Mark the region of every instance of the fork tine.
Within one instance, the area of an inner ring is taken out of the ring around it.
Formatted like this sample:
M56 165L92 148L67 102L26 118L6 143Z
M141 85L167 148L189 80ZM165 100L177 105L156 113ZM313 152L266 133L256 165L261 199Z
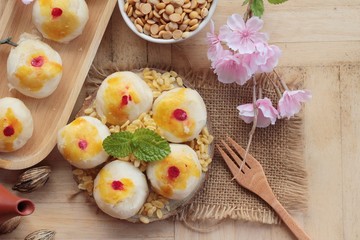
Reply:
M246 152L244 148L243 148L236 142L230 137L227 137L228 140L231 144L236 150L243 159L244 157ZM246 161L244 162L249 163L250 163L250 164L258 161L249 153L248 153L246 157Z
M239 157L231 148L224 140L221 140L222 143L233 158L237 163L239 167L240 165L241 167L242 161Z
M238 166L234 163L231 159L224 151L220 146L216 144L216 146L224 160L228 166L232 174L235 176L238 174L239 170Z

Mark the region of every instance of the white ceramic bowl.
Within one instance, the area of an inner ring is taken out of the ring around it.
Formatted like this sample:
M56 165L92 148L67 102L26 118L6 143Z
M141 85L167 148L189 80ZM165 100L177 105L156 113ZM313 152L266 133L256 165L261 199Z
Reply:
M126 0L118 0L118 4L120 9L121 14L124 20L127 25L135 34L144 39L151 42L165 44L171 44L181 42L190 38L194 36L199 32L205 27L212 17L215 11L217 4L219 0L213 0L207 16L203 19L198 28L194 31L189 32L189 37L176 40L174 39L166 39L154 38L143 33L140 33L136 28L134 24L127 15L124 9L125 1Z

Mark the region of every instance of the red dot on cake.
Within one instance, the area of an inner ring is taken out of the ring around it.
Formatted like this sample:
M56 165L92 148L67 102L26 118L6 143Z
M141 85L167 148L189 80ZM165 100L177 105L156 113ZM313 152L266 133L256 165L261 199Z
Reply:
M59 17L61 16L63 12L61 8L53 8L51 14L54 18Z

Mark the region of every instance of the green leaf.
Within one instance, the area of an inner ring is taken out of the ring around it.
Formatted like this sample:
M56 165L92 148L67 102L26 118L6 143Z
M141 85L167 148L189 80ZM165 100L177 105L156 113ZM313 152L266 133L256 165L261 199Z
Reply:
M123 131L125 132L121 132L112 134L106 138L103 142L103 147L104 149L109 155L120 158L129 156L132 152L131 142L133 138L133 134L129 132Z
M132 144L133 153L136 158L140 160L148 162L151 161L155 161L164 159L170 152L170 147L168 142L159 135L149 129L141 128L142 129L137 129L134 133Z
M128 132L123 132L115 133L107 137L103 142L103 147L106 152L111 156L120 158L130 156L128 155L133 154L137 159L148 162L151 161L155 161L164 159L170 152L170 146L168 142L159 135L153 131L145 128L139 128L134 133Z
M280 4L285 2L288 0L268 0L269 3L274 4Z
M251 8L253 15L260 17L263 15L264 9L264 5L263 0L254 0L251 5Z

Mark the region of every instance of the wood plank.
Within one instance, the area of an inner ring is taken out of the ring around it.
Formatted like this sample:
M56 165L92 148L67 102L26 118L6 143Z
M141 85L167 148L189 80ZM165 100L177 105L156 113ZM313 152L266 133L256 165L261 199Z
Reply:
M216 226L212 223L191 223L191 226L197 227L201 229L212 229L212 231L203 233L199 233L190 229L186 226L181 223L175 223L175 240L189 239L194 240L205 240L232 239L241 239L246 240L251 239L262 240L267 240L271 238L271 226L269 225L256 224L252 223L247 223L239 221L230 220L226 220Z
M360 88L360 70L358 65L356 66L341 66L340 71L341 114L341 120L342 134L341 138L342 144L342 162L343 204L344 239L360 239L360 215L359 206L360 193L359 189L360 175L360 151L358 143L360 138L360 110L356 105L360 100L359 90ZM339 182L342 178L337 178Z
M270 9L271 12L273 8L285 9L289 7L324 7L331 6L336 7L341 5L342 6L358 6L360 5L360 1L358 0L342 0L340 5L338 0L317 1L312 0L304 0L300 1L288 1L283 4L279 5L272 5L265 1L265 5L266 9Z
M148 61L148 65L153 66L171 66L172 64L172 45L168 44L162 44L164 45L153 43L148 42L148 46L147 53L148 58L147 61Z
M117 67L124 68L144 67L147 63L147 42L139 37L130 30L125 23L122 18L119 9L115 8L111 21L112 25L112 40L111 44L113 56L112 60Z
M112 35L113 15L112 15L101 42L98 49L97 53L93 62L93 65L100 69L108 65L112 62L113 58L112 41L113 35Z
M305 218L305 228L313 239L343 239L343 217L342 180L341 182L343 172L342 168L341 131L341 110L339 90L340 86L339 71L339 67L320 67L316 68L307 68L306 87L312 91L313 99L305 106L305 143L306 141L305 154L306 164L308 172L309 190L309 208Z
M354 26L360 26L360 16L358 15L360 8L360 6L339 6L337 7L309 7L305 8L299 7L284 9L275 8L267 12L264 16L264 30L270 34L270 40L273 42L317 42L346 41L352 41L360 39L360 31L354 31Z
M56 239L119 239L119 235L125 238L173 238L173 222L167 221L158 222L147 225L141 225L141 231L139 231L140 224L134 224L122 221L114 221L114 219L96 210L92 204L80 203L48 204L36 203L37 208L31 217L24 217L20 226L13 233L2 236L6 239L18 238L22 239L29 233L41 229L48 229L56 231Z
M349 42L314 42L292 43L273 43L280 47L282 51L282 55L279 60L279 66L313 66L336 65L347 63L351 63L358 64L360 53L360 38L359 41ZM207 46L204 42L204 44L182 45L176 45L173 47L172 62L174 66L178 66L188 68L195 66L202 69L208 69L210 63L206 56Z

